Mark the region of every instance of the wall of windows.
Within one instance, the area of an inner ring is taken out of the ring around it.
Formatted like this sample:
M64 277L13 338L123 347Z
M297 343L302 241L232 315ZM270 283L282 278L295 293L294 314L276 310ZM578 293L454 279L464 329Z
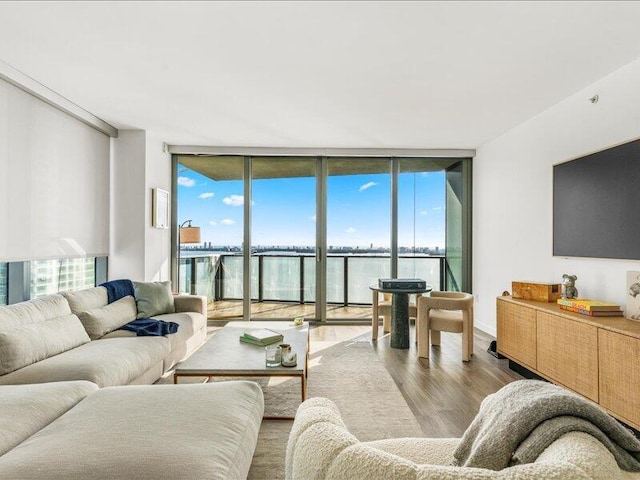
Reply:
M446 193L449 170L469 168L470 159L426 157L349 157L204 155L174 154L175 189L174 200L179 224L190 219L202 229L200 244L173 246L177 256L173 273L179 272L181 291L200 292L206 290L213 318L287 318L298 315L322 320L340 318L345 312L336 308L335 315L327 313L326 305L362 306L371 304L372 294L369 286L379 278L398 277L424 278L433 289L460 290L464 275L445 275L464 264L470 265L470 251L453 244L452 266L448 267L447 232L456 240L464 227L452 223L470 221L460 213L470 208L470 196L464 193L449 215ZM288 308L285 304L300 304L299 309Z
M59 292L69 290L79 290L95 286L95 257L89 257L85 258L45 260L30 261L30 298L34 298Z

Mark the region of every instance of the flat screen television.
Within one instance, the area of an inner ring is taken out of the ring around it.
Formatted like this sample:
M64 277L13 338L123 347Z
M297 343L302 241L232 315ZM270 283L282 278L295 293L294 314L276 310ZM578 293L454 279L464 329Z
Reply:
M553 166L553 256L625 259L640 260L640 140L631 142Z

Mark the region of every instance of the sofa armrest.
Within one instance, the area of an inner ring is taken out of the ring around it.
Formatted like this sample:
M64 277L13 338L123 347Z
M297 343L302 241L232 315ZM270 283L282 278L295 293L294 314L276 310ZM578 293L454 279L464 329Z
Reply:
M191 295L178 295L174 297L174 304L176 313L183 312L194 312L199 313L206 317L207 317L207 296Z

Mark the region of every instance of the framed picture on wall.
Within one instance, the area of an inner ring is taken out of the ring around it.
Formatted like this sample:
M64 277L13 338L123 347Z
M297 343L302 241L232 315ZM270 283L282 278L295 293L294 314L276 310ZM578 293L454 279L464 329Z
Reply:
M169 229L169 192L159 188L153 188L152 209L152 226L158 228L165 229Z

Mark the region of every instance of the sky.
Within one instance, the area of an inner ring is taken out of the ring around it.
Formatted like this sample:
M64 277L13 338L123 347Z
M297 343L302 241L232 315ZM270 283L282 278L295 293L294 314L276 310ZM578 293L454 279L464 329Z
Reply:
M330 168L327 183L327 246L365 247L390 247L390 174L365 174L332 176ZM258 246L313 246L315 242L316 216L315 177L263 179L252 180L252 244ZM201 240L215 245L241 246L243 238L243 182L239 180L216 181L180 165L178 176L178 223L191 219L192 225L201 227ZM399 247L444 247L445 227L445 191L444 172L421 172L417 173L400 173L398 181L399 199Z

